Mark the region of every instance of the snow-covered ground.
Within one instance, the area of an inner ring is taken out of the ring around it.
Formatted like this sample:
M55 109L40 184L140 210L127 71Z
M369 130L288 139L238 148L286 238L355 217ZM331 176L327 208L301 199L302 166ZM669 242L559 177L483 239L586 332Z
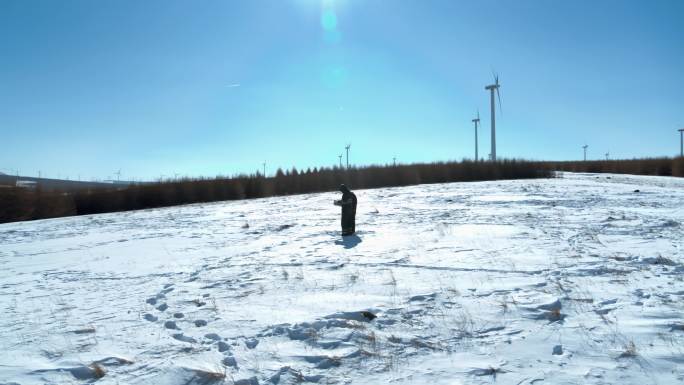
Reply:
M315 382L322 384L541 384L668 384L684 382L684 179L611 175L567 174L555 179L442 184L358 191L357 237L339 237L339 209L331 204L340 194L328 193L208 204L0 225L0 384L78 384L96 381L103 384L288 384Z

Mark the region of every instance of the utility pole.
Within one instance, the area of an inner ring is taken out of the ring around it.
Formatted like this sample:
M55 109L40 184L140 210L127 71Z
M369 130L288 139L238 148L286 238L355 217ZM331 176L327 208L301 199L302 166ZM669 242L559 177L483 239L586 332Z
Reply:
M684 128L682 128L678 130L680 133L680 157L684 157Z
M348 170L349 168L349 156L350 144L349 144L345 147L346 151L346 164Z
M586 163L587 158L586 160L586 152L588 145L584 145L583 147L584 153L584 160Z

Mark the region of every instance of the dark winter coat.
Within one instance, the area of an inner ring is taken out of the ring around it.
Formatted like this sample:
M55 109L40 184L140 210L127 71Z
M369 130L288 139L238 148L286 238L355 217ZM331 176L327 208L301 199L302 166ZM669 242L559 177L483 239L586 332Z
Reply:
M340 201L340 205L342 209L341 224L343 234L353 234L355 231L355 218L357 203L357 199L356 195L347 188L343 188L345 189L341 189L343 193L342 198Z

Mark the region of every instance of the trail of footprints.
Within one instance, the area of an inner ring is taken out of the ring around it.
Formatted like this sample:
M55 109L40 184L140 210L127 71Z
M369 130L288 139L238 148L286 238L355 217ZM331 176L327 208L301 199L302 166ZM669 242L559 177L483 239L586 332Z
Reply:
M247 363L244 371L240 369L235 352L254 350L255 355L284 340L294 342L286 357L277 357L277 362L284 358L289 362L299 362L298 367L282 366L268 374L260 373L267 383L277 384L290 383L290 378L302 382L321 382L326 372L355 361L369 362L379 370L386 370L390 358L404 360L423 351L447 351L469 340L474 341L484 337L510 342L513 335L523 333L521 329L511 329L504 325L473 325L453 332L449 338L439 338L432 332L435 312L458 311L461 305L450 301L438 293L419 294L406 298L402 305L397 306L336 313L319 318L313 321L294 324L289 323L269 326L254 335L228 339L208 330L205 335L197 331L208 325L207 320L174 310L167 303L167 296L175 290L175 284L166 284L158 293L145 300L151 309L143 315L143 319L155 324L167 331L172 338L183 343L200 344L205 349L214 349L223 355L223 365L243 374L249 372ZM532 297L531 302L521 306L521 315L525 318L549 322L562 322L565 317L559 297L540 304L540 298ZM610 299L598 303L597 313L604 314L614 309L616 300ZM200 309L206 306L211 294L204 294L199 298L185 303ZM253 377L249 377L244 384L260 383ZM474 293L472 298L481 297L482 293ZM193 331L191 337L182 330Z
M176 312L168 311L169 307L166 301L167 295L175 289L175 284L166 284L160 292L146 300L146 303L154 307L154 314L148 312L142 316L147 321L160 324L171 332L171 337L179 341L189 343L198 343L196 338L186 335L182 331L183 327L190 327L201 328L207 326L208 322L203 319L188 320L183 312ZM231 351L231 347L227 341L219 335L215 333L208 333L204 335L202 343L209 344L215 344L218 351L224 354L223 364L228 367L238 368L237 362ZM206 305L206 301L199 299L191 301L196 307L200 308ZM255 341L246 340L245 344L249 349L255 348L259 341ZM202 299L208 298L211 294L203 294Z

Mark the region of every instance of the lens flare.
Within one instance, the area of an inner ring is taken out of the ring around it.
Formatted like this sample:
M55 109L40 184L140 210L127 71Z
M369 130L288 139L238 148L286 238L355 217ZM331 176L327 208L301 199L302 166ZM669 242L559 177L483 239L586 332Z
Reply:
M324 10L321 16L321 24L324 30L329 31L334 31L337 27L337 18L335 13L333 10L327 9L329 10Z

